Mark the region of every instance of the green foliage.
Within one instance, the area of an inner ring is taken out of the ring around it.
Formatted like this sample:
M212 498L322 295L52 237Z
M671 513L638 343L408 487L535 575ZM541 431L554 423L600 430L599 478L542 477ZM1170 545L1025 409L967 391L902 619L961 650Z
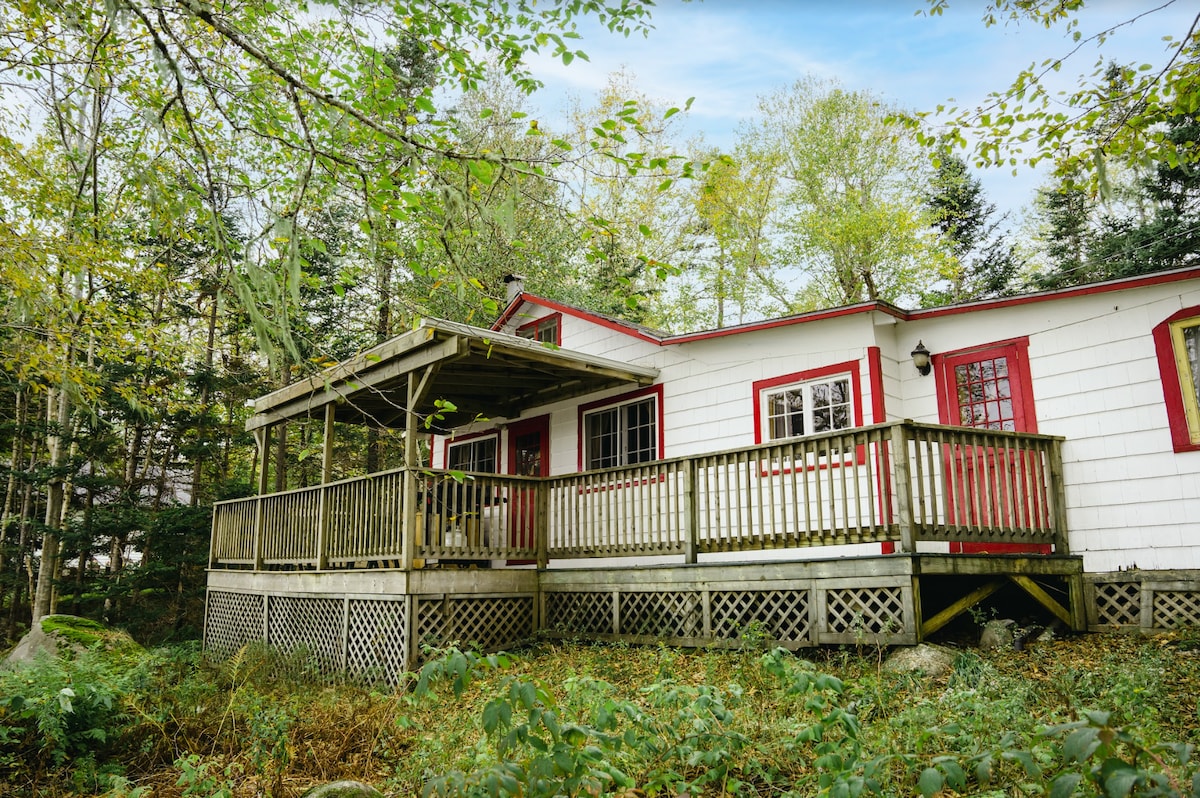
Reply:
M943 148L968 148L976 166L1034 165L1045 159L1053 160L1059 176L1085 174L1093 189L1105 189L1107 163L1174 166L1194 164L1198 158L1195 145L1172 139L1167 132L1173 119L1195 113L1200 106L1200 28L1194 25L1187 31L1163 31L1165 46L1156 64L1108 64L1101 51L1090 72L1079 73L1074 89L1059 93L1051 81L1086 44L1103 44L1136 18L1140 26L1154 23L1153 13L1172 5L1166 4L1104 29L1087 31L1087 9L1081 0L1055 3L1032 3L1021 0L995 0L987 4L982 18L985 26L1033 24L1062 31L1074 44L1068 52L1047 54L1047 59L1021 69L1008 87L994 92L973 107L939 107L936 114L915 114L904 119L916 129L936 119L936 130L920 134L924 142ZM950 0L929 0L929 14L936 16L953 9Z

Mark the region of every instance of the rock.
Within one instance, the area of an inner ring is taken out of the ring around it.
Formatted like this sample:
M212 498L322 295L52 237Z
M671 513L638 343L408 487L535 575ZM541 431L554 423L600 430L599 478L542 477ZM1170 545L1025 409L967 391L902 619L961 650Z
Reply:
M921 672L926 676L932 678L939 678L952 670L958 653L944 647L927 644L920 644L914 647L897 649L887 659L882 666L885 671L896 673Z
M45 617L27 633L4 659L0 666L10 669L15 669L30 664L40 657L70 656L100 645L107 651L122 654L135 654L142 649L127 634L109 629L92 620L68 615L51 615Z
M343 780L314 787L304 793L300 798L384 798L383 793L371 786L361 782L347 780Z
M985 650L989 649L1012 648L1014 643L1015 621L1010 619L1001 619L987 622L984 626L980 638L979 647Z

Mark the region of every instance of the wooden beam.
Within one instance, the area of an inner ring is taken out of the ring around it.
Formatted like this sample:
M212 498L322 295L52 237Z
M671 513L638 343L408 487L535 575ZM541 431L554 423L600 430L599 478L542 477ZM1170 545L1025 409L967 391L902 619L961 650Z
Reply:
M1024 590L1070 628L1075 628L1076 622L1069 611L1050 595L1039 585L1028 576L1017 574L1010 574L1009 578Z
M994 593L1005 584L1002 579L993 580L974 590L921 624L921 638L924 639L942 628L952 620Z
M306 393L282 403L275 404L271 410L257 413L246 421L246 430L251 430L287 419L306 415L333 402L341 400L352 402L355 395L434 364L466 356L468 350L461 338L451 338L432 346L426 347L360 375L353 375L356 379L322 383L324 388L311 387Z

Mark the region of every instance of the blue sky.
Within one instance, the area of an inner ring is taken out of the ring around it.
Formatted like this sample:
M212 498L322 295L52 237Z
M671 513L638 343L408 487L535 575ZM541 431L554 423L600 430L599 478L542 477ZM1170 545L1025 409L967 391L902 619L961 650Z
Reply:
M720 147L733 143L739 121L754 117L757 97L788 85L807 73L838 79L847 88L869 90L888 101L915 110L930 110L952 99L971 108L981 103L989 91L1006 88L1020 69L1046 58L1065 56L1075 46L1063 28L1048 31L1031 23L985 27L981 19L986 4L980 0L955 0L941 17L915 16L927 5L921 0L662 0L653 14L654 29L647 38L613 36L600 27L581 30L585 37L580 46L591 60L564 66L545 58L531 62L536 74L547 86L533 100L548 122L563 113L567 95L579 96L585 104L603 87L609 74L622 68L636 75L638 88L649 96L674 104L696 97L686 123L689 133L702 131L707 142ZM1158 1L1098 0L1080 15L1080 29L1085 37L1166 4L1164 8L1116 31L1101 51L1089 44L1069 59L1058 77L1063 89L1075 86L1081 74L1090 74L1098 57L1163 65L1167 59L1163 35L1183 37L1199 9L1195 0ZM1015 178L1008 169L981 173L990 199L1002 208L1015 211L1028 202L1042 178L1025 167Z

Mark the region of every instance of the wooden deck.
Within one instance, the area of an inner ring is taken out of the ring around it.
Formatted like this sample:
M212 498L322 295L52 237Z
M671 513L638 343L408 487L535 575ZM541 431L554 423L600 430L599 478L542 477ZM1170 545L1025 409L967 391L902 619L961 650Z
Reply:
M916 644L1000 589L1029 597L1074 629L1086 628L1081 560L1068 554L1059 438L972 430L902 422L774 444L545 479L406 468L314 487L220 503L215 507L205 641L210 650L231 651L252 639L310 652L322 668L390 677L415 662L423 647L453 643L498 649L538 635L694 645L739 645L752 638L792 648L835 643Z
M895 551L916 553L920 544L935 542L978 548L996 544L1042 547L1068 554L1059 438L898 422L781 443L610 469L542 478L403 469L297 490L216 504L210 562L213 569L302 570L378 567L409 570L447 562L535 561L541 569L569 559L674 557L683 563L697 563L706 555L887 542Z

